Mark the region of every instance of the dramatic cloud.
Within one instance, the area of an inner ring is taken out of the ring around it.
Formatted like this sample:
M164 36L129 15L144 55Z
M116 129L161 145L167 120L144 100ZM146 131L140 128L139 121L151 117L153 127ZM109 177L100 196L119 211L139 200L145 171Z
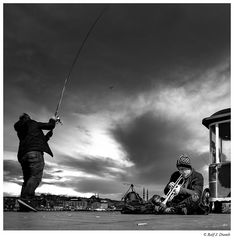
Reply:
M151 181L160 182L164 182L175 168L176 160L179 155L187 151L187 144L193 137L189 131L185 128L186 122L179 122L181 123L173 122L168 122L163 119L158 118L151 113L147 113L125 126L118 126L113 133L117 140L122 143L129 155L130 160L134 163L139 173L139 179L144 180L150 183ZM194 158L194 166L199 165L195 163L195 159ZM197 154L197 151L193 152ZM207 158L208 160L208 153Z
M84 159L80 159L70 158L68 156L64 156L61 158L65 161L61 162L58 162L59 165L63 167L64 166L68 166L69 168L76 169L85 173L88 172L91 174L95 175L98 177L104 177L102 178L114 176L112 177L114 177L119 174L119 175L124 174L125 170L124 166L121 167L121 165L110 159L90 158L85 157Z

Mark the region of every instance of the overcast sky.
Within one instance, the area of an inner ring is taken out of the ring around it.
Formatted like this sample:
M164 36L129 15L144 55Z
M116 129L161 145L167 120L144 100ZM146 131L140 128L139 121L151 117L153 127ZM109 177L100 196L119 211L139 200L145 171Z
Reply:
M208 129L202 125L202 119L224 108L230 108L230 4L175 4L111 4L104 13L89 36L69 79L59 114L64 125L57 125L50 143L54 156L45 155L46 163L43 180L36 192L89 197L95 193L102 197L120 199L129 187L126 183L136 184L136 190L141 194L143 187L148 188L150 197L156 193L161 194L170 176L176 169L176 160L180 154L185 153L191 156L193 167L204 175L206 185L208 181L209 147ZM13 126L22 112L27 112L34 120L47 121L54 114L63 84L76 54L91 25L106 5L102 4L32 4L4 4L4 194L19 195L22 182L21 168L17 160L18 140Z

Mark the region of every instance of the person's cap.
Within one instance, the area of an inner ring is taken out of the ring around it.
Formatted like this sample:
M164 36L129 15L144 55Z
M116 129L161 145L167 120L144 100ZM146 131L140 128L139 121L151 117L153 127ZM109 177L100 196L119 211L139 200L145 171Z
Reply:
M181 167L192 168L191 161L187 154L182 154L177 161L176 166L178 167L176 168Z

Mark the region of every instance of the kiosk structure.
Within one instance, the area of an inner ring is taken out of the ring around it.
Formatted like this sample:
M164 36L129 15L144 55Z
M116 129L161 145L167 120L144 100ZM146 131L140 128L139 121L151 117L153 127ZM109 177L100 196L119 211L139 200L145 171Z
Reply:
M215 113L209 117L203 119L201 123L209 129L210 154L209 177L209 198L211 210L213 212L225 213L230 212L231 202L231 134L230 130L231 124L231 110L229 107L228 109L224 109Z

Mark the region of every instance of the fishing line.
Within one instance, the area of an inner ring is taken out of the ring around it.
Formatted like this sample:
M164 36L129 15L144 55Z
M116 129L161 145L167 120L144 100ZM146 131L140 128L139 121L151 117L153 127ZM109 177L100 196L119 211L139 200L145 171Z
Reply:
M89 36L97 23L104 13L108 7L107 5L101 12L96 19L89 29L76 55L72 63L71 67L65 80L64 83L60 96L55 112L55 116L58 116L59 109L61 105L63 97L66 87L66 85L69 79L73 69L76 63L77 62L80 55L81 51L85 44Z

